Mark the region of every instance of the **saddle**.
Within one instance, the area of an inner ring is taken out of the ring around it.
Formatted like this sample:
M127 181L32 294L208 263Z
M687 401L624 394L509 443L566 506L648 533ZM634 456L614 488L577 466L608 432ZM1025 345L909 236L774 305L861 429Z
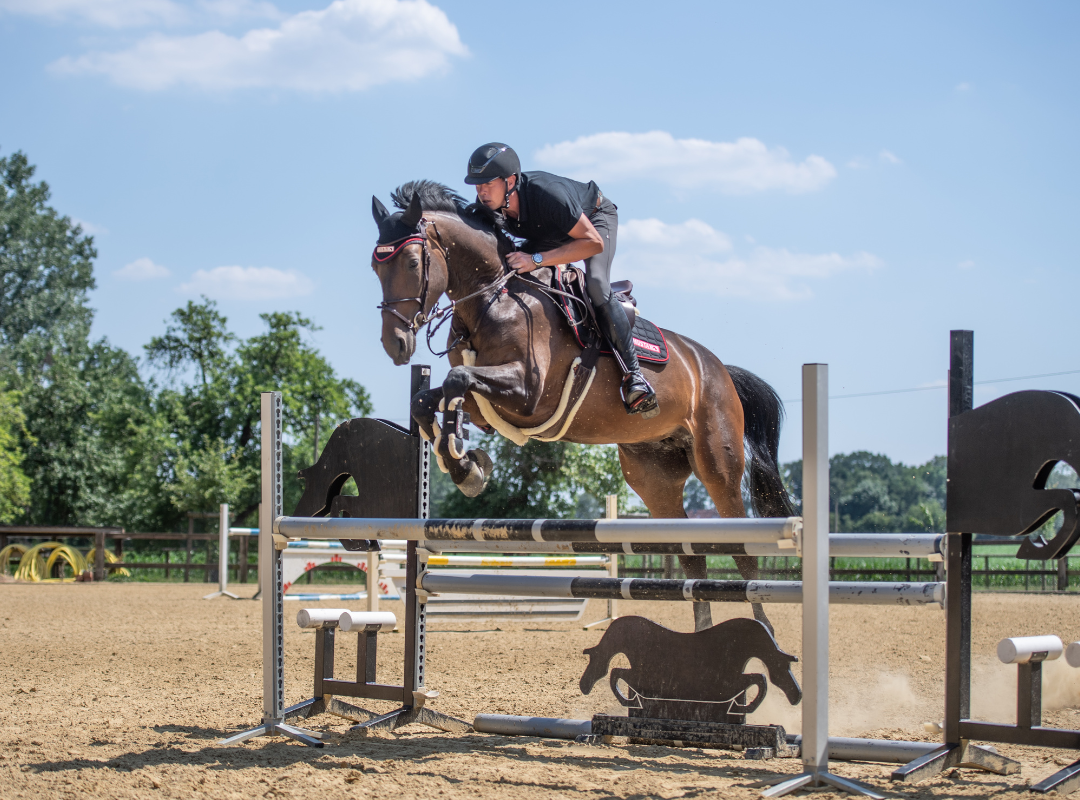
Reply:
M559 304L579 344L583 349L598 348L601 355L611 355L612 351L598 326L593 308L585 289L585 275L582 269L569 265L559 265L551 270L550 287L555 290L554 297ZM631 324L633 344L639 359L656 363L666 363L669 358L667 343L658 327L638 314L636 299L632 295L633 285L630 280L613 281L610 286L616 299L623 307Z

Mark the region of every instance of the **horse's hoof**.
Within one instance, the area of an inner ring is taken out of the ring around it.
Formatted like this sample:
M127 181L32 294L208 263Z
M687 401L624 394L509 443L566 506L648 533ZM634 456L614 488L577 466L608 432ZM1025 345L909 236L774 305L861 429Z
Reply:
M466 455L471 460L478 464L488 479L491 475L493 470L493 463L486 451L479 449L469 450Z
M489 481L493 465L490 459L483 450L470 450L466 455L468 462L468 473L464 479L456 485L466 497L475 497L481 494Z

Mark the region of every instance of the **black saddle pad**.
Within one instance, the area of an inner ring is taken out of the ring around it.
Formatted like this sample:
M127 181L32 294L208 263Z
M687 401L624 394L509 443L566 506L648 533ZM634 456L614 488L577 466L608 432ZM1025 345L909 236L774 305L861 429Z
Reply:
M632 330L632 340L639 360L657 363L666 363L669 359L668 347L662 331L654 324L638 314ZM600 335L590 317L575 324L574 320L580 320L583 315L583 306L563 296L557 296L563 304L568 321L580 346L586 347L586 340ZM554 269L553 276L555 287L560 291L570 293L588 303L584 293L583 283L577 271ZM606 338L600 337L602 342L600 351L601 355L613 355ZM586 325L590 328L588 333L581 331Z

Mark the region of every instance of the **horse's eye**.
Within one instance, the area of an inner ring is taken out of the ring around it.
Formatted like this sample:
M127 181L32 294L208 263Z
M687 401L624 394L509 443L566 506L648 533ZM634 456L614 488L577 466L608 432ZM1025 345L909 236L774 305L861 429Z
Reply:
M410 266L411 268L415 268L419 266L419 259L415 258L412 258L410 262Z

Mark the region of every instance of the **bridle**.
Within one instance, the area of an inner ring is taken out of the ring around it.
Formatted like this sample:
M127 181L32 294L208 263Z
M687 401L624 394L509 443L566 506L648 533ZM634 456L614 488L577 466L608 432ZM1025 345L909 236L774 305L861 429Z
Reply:
M419 296L385 300L376 307L382 312L389 312L405 324L410 332L416 335L428 323L438 320L437 324L428 328L426 339L429 350L437 357L447 354L466 339L466 334L458 334L446 350L437 353L432 347L431 340L438 330L448 319L452 319L457 304L469 300L490 290L500 288L518 274L512 271L506 272L495 281L457 300L449 299L447 308L441 308L438 302L425 314L426 301L430 284L430 273L431 255L427 229L430 224L444 254L449 274L449 258L447 249L441 246L441 239L437 226L425 219L421 219L418 231L396 240L377 244L373 256L375 262L384 263L396 257L403 247L417 242L422 247L422 276ZM417 302L420 307L411 320L392 306L403 302ZM485 312L499 296L495 292L485 308Z

